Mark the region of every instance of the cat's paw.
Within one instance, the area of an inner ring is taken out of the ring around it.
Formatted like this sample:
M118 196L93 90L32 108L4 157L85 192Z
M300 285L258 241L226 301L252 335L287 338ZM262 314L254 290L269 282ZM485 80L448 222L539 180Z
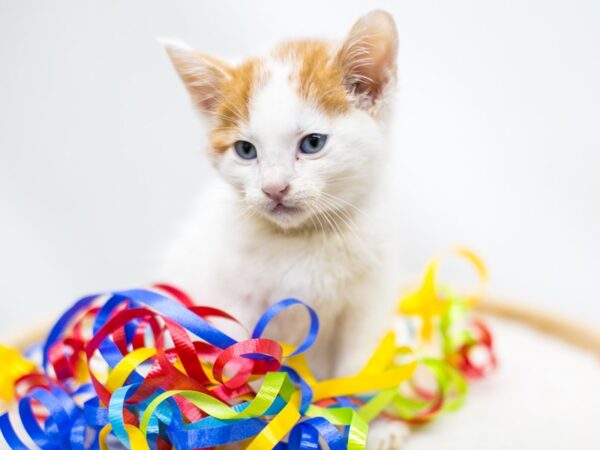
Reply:
M370 424L367 442L366 450L399 450L404 447L404 445L410 434L410 430L408 426L402 422L383 419L379 419Z

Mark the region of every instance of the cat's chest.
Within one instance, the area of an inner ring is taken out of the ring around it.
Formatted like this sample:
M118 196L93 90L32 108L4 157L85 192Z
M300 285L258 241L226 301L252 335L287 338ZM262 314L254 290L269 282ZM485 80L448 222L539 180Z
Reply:
M310 238L298 238L285 236L263 240L251 241L237 245L230 256L229 265L225 270L224 282L230 286L236 285L240 295L244 298L262 303L270 303L284 297L297 297L310 304L329 303L336 300L347 301L355 284L368 277L371 269L363 249L354 241L349 238L342 239L334 235L326 235Z

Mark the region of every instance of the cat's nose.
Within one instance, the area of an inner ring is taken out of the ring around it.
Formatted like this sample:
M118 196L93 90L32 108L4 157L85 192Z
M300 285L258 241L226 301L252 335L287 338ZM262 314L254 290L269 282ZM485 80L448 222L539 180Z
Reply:
M268 197L277 202L281 201L289 191L290 186L286 183L278 182L273 183L267 183L262 186L262 190Z

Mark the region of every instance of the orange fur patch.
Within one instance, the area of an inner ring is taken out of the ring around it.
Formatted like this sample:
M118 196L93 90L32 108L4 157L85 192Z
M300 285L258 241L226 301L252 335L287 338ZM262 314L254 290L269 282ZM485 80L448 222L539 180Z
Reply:
M261 83L261 64L259 59L250 59L242 64L228 69L228 78L221 81L218 87L219 92L218 96L219 100L213 112L217 120L217 126L212 130L210 140L212 146L219 154L225 151L234 143L236 131L240 123L247 122L249 117L249 104L252 94Z
M350 109L350 101L343 84L344 78L343 68L331 54L327 43L318 41L290 41L279 46L274 53L274 57L292 66L291 82L297 82L300 97L313 104L327 114L343 114ZM268 76L263 67L261 59L251 59L238 66L227 68L228 79L222 79L218 86L218 100L213 111L218 123L211 132L210 143L217 153L222 153L232 146L237 138L237 130L240 124L249 121L249 104L252 96L266 80Z
M298 69L293 75L298 83L300 96L305 100L311 102L328 114L334 115L346 113L350 107L350 102L344 86L344 76L343 67L332 57L329 46L326 42L305 40L286 42L277 48L275 56L285 61L289 61Z

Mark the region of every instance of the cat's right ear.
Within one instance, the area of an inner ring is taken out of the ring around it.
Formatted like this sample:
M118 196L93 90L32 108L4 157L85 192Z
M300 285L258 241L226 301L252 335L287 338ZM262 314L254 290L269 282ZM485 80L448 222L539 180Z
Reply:
M218 105L221 99L221 87L223 83L229 76L230 66L220 60L196 51L187 45L178 41L168 40L159 40L165 49L171 60L176 70L186 87L190 95L195 106L203 113L210 115L215 112Z
M359 107L372 111L376 110L385 98L387 87L393 84L396 78L396 61L398 49L398 37L394 18L388 13L381 10L375 10L362 17L355 23L347 37L339 49L336 58L337 64L342 67L344 74L344 84L348 91L353 94Z

